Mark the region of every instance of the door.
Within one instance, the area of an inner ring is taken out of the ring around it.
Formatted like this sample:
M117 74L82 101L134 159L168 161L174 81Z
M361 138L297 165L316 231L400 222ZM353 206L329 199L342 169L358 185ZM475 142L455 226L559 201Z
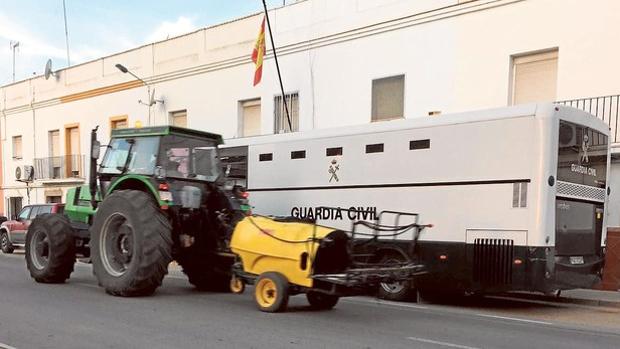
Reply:
M10 228L11 234L11 240L13 244L18 244L20 245L25 243L25 238L26 232L31 221L31 217L33 213L33 207L31 206L25 206L19 214L16 221L12 225Z

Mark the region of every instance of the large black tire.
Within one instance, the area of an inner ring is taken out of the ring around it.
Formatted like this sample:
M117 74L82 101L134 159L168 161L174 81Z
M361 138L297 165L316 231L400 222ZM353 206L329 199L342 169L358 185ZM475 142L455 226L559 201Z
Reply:
M157 205L151 195L137 190L122 190L113 193L102 202L95 216L91 232L91 256L94 274L97 278L100 285L111 295L128 297L133 296L144 296L152 294L162 283L164 277L168 271L168 264L172 261L171 252L173 242L171 236L171 226L168 220Z
M330 295L318 292L309 291L306 295L308 301L313 309L322 310L326 310L331 309L339 302L339 297L334 295Z
M255 284L255 302L259 310L272 313L285 311L288 305L289 297L289 283L285 276L276 272L268 272L261 274Z
M191 252L185 253L177 259L178 262L182 267L183 272L187 275L189 282L201 291L220 292L230 292L231 275L223 272L219 272L213 269L216 262L207 258L206 253L201 254L195 253Z
M71 226L69 221L65 216L58 214L43 214L34 219L29 228L26 235L25 254L26 264L32 278L36 281L42 283L62 283L69 278L74 268L76 258L75 243Z
M378 298L393 301L409 301L415 299L416 291L414 288L413 281L401 281L403 282L387 283L382 283L379 285L377 294ZM397 253L390 253L381 258L380 264L402 263L407 261L405 257Z
M0 232L0 249L3 253L8 254L9 254L13 253L14 249L12 245L7 232L3 230L1 231Z

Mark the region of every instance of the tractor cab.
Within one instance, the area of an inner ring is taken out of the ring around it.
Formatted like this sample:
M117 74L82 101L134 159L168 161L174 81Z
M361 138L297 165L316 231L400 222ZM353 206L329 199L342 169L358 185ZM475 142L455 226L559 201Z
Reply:
M160 195L159 200L167 201L168 206L178 205L197 208L190 202L207 184L216 185L223 181L218 155L218 147L222 142L221 136L215 134L171 126L113 130L111 139L97 171L99 192L104 194L116 189L135 189L136 186L151 187L159 191L170 192L175 197L171 198L169 194Z

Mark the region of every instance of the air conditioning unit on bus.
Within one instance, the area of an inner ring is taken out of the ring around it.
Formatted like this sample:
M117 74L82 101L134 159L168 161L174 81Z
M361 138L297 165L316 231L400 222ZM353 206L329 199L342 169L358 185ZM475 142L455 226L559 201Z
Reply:
M559 132L559 143L560 147L567 147L578 146L577 141L577 130L576 126L568 123L561 122Z

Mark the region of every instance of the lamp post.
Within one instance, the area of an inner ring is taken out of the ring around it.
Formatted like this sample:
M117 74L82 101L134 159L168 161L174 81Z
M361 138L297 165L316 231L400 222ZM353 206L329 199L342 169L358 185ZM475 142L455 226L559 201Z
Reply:
M153 99L152 101L151 94L151 87L148 83L121 64L116 64L115 66L117 69L123 73L127 73L129 74L141 82L147 87L147 91L148 103L142 103L141 99L138 102L147 106L148 108L148 126L151 126L151 106L155 103Z

